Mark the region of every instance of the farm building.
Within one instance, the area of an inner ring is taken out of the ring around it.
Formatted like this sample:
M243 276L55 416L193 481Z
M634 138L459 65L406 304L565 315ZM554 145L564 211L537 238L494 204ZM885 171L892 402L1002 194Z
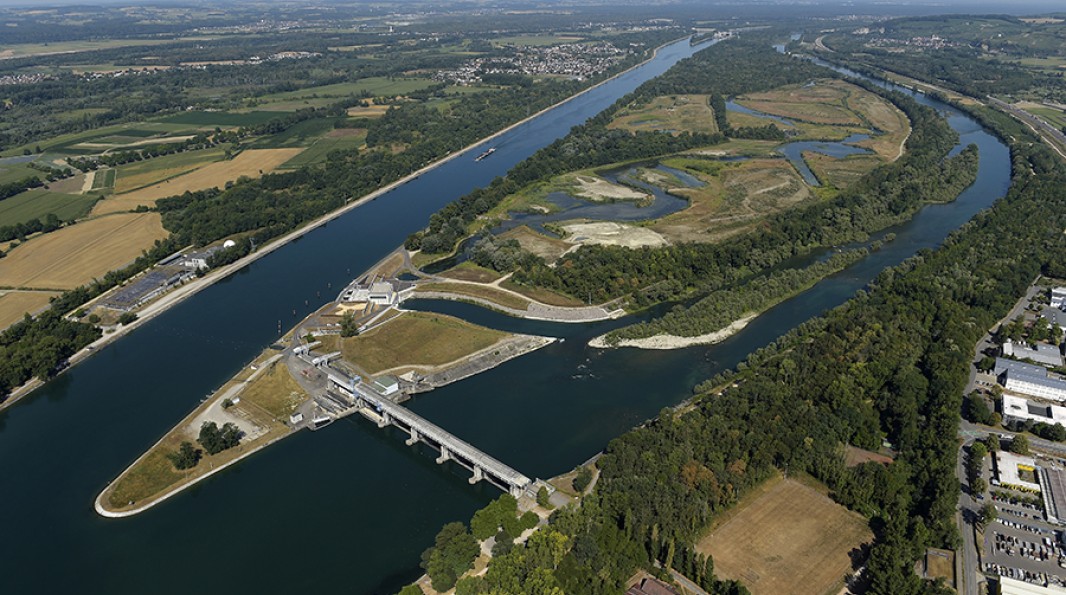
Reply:
M1066 407L1033 402L1020 397L1009 395L1003 395L1002 400L1003 418L1007 420L1041 422L1051 424L1060 424L1066 427Z
M1002 351L1003 355L1015 358L1021 360L1030 360L1039 364L1055 367L1059 367L1063 365L1063 357L1058 347L1046 344L1039 343L1031 345L1023 343L1014 343L1009 340L1002 345Z

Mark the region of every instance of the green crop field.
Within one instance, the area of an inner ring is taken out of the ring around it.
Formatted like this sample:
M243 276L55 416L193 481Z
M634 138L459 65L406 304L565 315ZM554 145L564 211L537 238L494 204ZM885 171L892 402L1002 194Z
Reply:
M34 175L43 178L44 174L22 163L18 163L0 167L0 184L5 184L15 182Z
M317 139L305 150L281 166L280 169L295 169L324 161L330 152L338 150L354 149L364 145L367 131L355 129L338 129ZM352 134L335 135L334 133L348 133Z
M161 119L160 122L172 124L180 124L188 126L251 126L264 123L279 116L276 112L256 111L244 113L196 111L187 111Z
M385 77L372 77L349 83L340 83L308 88L295 91L265 95L258 99L263 102L284 102L315 97L323 97L342 98L358 94L364 91L374 96L385 96L402 95L431 86L435 82L426 78L405 78L390 80Z
M107 170L97 171L94 176L91 190L110 190L114 188L117 170L115 169L105 169Z
M68 220L86 215L99 197L94 195L77 195L56 193L41 189L34 189L11 197L0 202L0 226L14 225L41 218L50 213L54 213L59 219Z
M279 133L260 138L251 144L251 148L262 149L279 148L302 147L311 145L315 140L333 130L334 124L339 118L317 118L298 123Z

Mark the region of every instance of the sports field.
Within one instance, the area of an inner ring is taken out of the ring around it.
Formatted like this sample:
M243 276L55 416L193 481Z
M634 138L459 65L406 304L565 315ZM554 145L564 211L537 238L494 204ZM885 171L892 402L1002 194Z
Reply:
M235 180L242 176L257 177L273 170L303 150L302 148L247 150L230 160L212 163L186 174L137 190L123 194L116 195L100 202L93 211L94 215L131 211L140 205L153 206L158 199L181 194L187 191L197 191L215 187L222 188L226 182Z
M11 291L0 291L0 331L21 320L25 313L34 314L48 306L50 298L60 295L56 292L33 292Z
M739 580L755 595L825 595L838 593L843 585L843 577L852 572L851 552L872 540L873 535L865 518L838 505L818 490L793 479L784 479L778 476L768 481L744 498L711 533L697 544L697 551L713 556L716 574L720 577Z
M92 219L31 239L13 250L0 260L0 286L57 289L70 289L86 283L112 270L129 264L156 240L166 236L157 212L136 214L123 214Z

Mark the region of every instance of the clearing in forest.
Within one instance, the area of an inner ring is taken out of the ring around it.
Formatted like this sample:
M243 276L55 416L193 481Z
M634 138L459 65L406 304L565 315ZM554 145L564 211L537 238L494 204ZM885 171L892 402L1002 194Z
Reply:
M156 240L167 237L157 213L115 215L87 220L32 239L10 251L0 262L0 286L57 289L71 289L131 263Z
M713 556L716 574L724 578L740 580L755 595L775 595L783 592L798 595L821 595L838 592L843 585L843 577L853 571L853 555L874 538L866 519L834 502L822 492L799 481L778 476L768 481L744 498L711 533L697 543L697 551Z
M607 127L634 131L668 131L675 135L685 131L704 133L718 132L713 109L709 106L708 95L671 95L656 98L646 105L626 107Z
M234 181L243 176L254 178L270 172L299 153L304 148L285 148L283 149L268 149L246 150L230 160L216 162L160 183L123 194L119 194L104 200L97 204L93 211L93 215L130 211L141 205L153 207L158 199L211 188L222 188L227 182Z

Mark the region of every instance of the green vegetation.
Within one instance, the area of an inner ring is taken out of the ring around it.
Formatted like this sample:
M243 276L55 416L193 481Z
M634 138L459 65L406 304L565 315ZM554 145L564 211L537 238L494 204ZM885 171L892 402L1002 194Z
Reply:
M976 496L982 494L988 486L982 476L984 459L988 453L986 446L981 441L975 441L970 447L967 457L966 466L967 480L971 494Z
M736 287L711 292L688 308L676 308L663 317L614 330L606 336L607 344L612 345L624 340L646 338L662 334L685 337L692 337L720 330L749 313L759 313L805 290L827 275L840 271L865 257L869 253L865 248L835 254L826 261L818 262L801 269L787 269L776 271L747 281Z
M589 486L593 477L591 469L586 466L581 466L578 470L576 475L572 483L574 490L580 494L584 493L585 489Z
M509 494L504 494L474 514L470 522L470 529L473 536L480 541L487 539L496 534L501 528L514 537L521 532L519 517L517 515L517 500Z
M458 577L471 568L479 550L477 540L466 529L462 523L456 522L445 525L436 536L435 544L422 554L422 568L426 570L432 582L433 588L438 591L445 591L454 587Z
M53 215L58 219L64 221L71 221L85 216L100 197L93 195L79 195L65 194L38 189L22 193L0 202L0 228L10 226L27 223L44 218L49 215ZM0 231L0 237L7 235Z
M220 430L215 422L211 421L206 421L201 427L197 441L202 445L208 454L213 455L238 445L240 441L241 433L237 426L227 421Z
M191 442L183 441L180 446L178 451L167 455L176 469L181 470L191 469L197 465L202 455L202 451L195 448Z

